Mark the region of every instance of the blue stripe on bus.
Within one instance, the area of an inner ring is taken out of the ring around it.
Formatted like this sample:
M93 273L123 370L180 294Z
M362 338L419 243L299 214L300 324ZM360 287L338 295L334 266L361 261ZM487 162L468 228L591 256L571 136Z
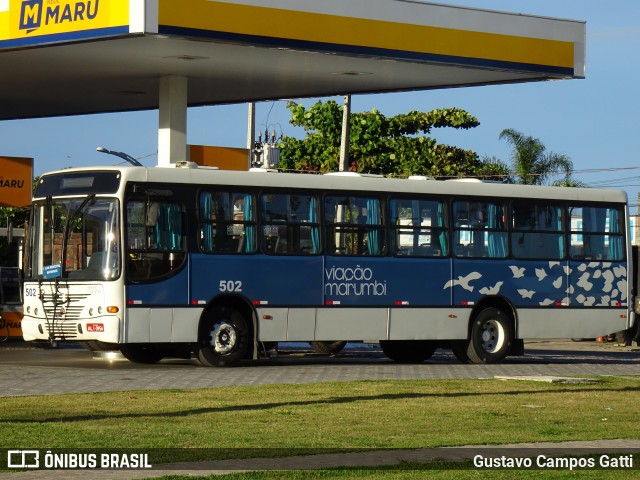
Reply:
M168 306L187 305L190 303L189 292L189 269L185 268L173 276L166 278L162 278L159 282L127 285L127 302L139 302L138 306L146 307L155 306Z
M174 276L155 283L128 286L128 300L140 301L142 305L203 305L219 294L241 295L258 305L300 307L331 305L337 307L396 306L401 307L472 306L487 296L501 296L517 307L612 307L628 305L626 266L624 262L553 261L500 259L353 257L238 255L217 255L195 254L190 256L189 266Z

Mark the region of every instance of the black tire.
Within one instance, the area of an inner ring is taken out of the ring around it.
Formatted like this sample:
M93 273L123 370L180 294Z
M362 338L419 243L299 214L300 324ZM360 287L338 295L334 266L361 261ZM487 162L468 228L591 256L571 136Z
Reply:
M347 343L346 341L316 341L312 342L309 342L314 352L322 354L326 354L331 355L336 354L343 350Z
M81 341L83 342L79 342L79 345L89 351L94 352L101 351L101 350L98 345L98 341Z
M451 349L455 357L462 363L467 364L471 362L467 353L469 342L468 340L456 340L451 342Z
M235 309L223 306L213 308L201 322L199 340L198 357L201 363L207 366L231 366L237 363L245 357L249 346L249 331L244 317Z
M473 321L471 332L471 336L468 342L467 355L471 363L479 364L484 363L498 363L508 356L511 350L513 342L513 330L511 320L505 312L498 308L486 308L479 313Z
M82 347L88 350L93 352L110 351L115 351L119 350L120 346L118 344L108 343L92 340L94 341L86 341L78 342Z
M142 344L129 344L120 346L120 351L125 358L134 363L151 364L157 363L165 357L165 352L152 345Z
M417 340L394 341L380 341L380 345L383 352L390 359L400 363L420 363L430 358L434 353L436 349L436 343L431 341Z

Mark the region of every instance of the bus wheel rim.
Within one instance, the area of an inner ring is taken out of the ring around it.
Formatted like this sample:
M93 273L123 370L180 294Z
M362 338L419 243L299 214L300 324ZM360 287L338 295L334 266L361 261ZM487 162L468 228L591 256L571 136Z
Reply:
M217 353L222 355L230 353L235 347L237 343L238 335L234 325L224 321L214 324L211 333L210 341L211 345Z
M488 320L483 326L481 337L481 341L483 350L488 353L494 353L498 351L502 348L505 341L505 332L501 323L495 320Z

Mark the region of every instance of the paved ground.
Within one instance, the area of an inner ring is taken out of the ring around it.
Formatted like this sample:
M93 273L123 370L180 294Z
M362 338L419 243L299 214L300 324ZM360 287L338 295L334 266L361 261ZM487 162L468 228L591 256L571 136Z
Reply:
M41 395L61 393L182 388L218 387L222 386L325 382L335 381L402 379L490 378L498 376L544 375L550 376L611 375L640 375L640 349L590 342L555 341L547 342L526 342L526 355L522 357L509 357L504 363L497 365L468 365L459 363L449 352L439 350L430 361L419 364L398 364L388 360L376 347L350 349L333 357L320 356L298 349L291 350L275 359L261 360L232 368L205 368L193 360L167 360L155 365L137 365L121 359L113 361L94 359L91 352L78 349L26 349L18 345L0 346L0 368L3 372L0 384L0 396Z
M121 359L112 360L95 359L92 353L77 349L29 349L20 344L0 344L0 366L3 372L0 387L0 396L43 395L59 393L183 388L360 380L511 377L518 376L553 377L572 377L606 375L637 376L640 383L640 349L592 342L550 341L532 341L526 343L526 356L514 357L499 365L465 365L458 363L450 353L439 350L430 361L415 365L402 365L389 361L377 348L369 346L350 348L333 357L316 355L297 346L290 347L277 358L248 363L238 367L221 369L201 367L195 360L167 360L155 365L136 365ZM243 470L319 468L333 466L365 466L388 465L403 462L424 462L436 458L456 460L471 459L475 454L519 456L535 456L546 452L550 454L625 453L634 453L636 464L640 463L640 440L612 440L595 442L567 442L559 444L521 444L487 448L471 447L333 454L275 459L259 459L179 464L162 466L162 470L80 471L66 470L56 471L38 470L22 472L0 473L0 480L50 480L63 479L102 480L113 479L124 480L155 477L168 474L197 475L220 474Z

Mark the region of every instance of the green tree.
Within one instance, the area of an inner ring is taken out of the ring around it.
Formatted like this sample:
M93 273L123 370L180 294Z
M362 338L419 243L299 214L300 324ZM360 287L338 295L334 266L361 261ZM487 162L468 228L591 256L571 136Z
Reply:
M0 229L5 233L10 222L14 228L24 228L29 218L29 208L22 208L0 207ZM17 266L18 254L18 241L14 238L10 243L5 235L0 236L0 267L12 267Z
M20 208L8 207L4 207L0 206L0 230L5 232L10 222L14 228L25 228L29 219L30 211L29 207ZM12 267L16 265L18 257L18 241L14 238L11 243L6 236L0 236L0 266ZM33 185L34 190L40 177L38 176L34 178Z
M349 158L351 171L363 173L374 173L392 176L425 175L437 177L450 177L501 174L491 165L485 165L475 152L437 143L435 139L425 136L434 128L450 127L460 129L468 129L479 125L478 120L463 109L450 108L424 112L414 111L388 118L375 109L369 112L352 113L350 121L350 139ZM285 136L280 143L281 153L281 168L286 169L324 173L338 170L342 124L342 107L334 101L318 102L310 108L291 102L287 106L292 115L289 123L304 129L306 133L304 140Z
M533 185L545 185L553 177L559 175L563 177L552 182L553 185L562 186L583 186L582 183L571 178L571 173L573 169L573 163L567 155L546 151L546 148L539 139L525 135L513 129L504 129L498 137L507 141L512 146L510 183ZM496 159L492 160L497 164L507 165Z

